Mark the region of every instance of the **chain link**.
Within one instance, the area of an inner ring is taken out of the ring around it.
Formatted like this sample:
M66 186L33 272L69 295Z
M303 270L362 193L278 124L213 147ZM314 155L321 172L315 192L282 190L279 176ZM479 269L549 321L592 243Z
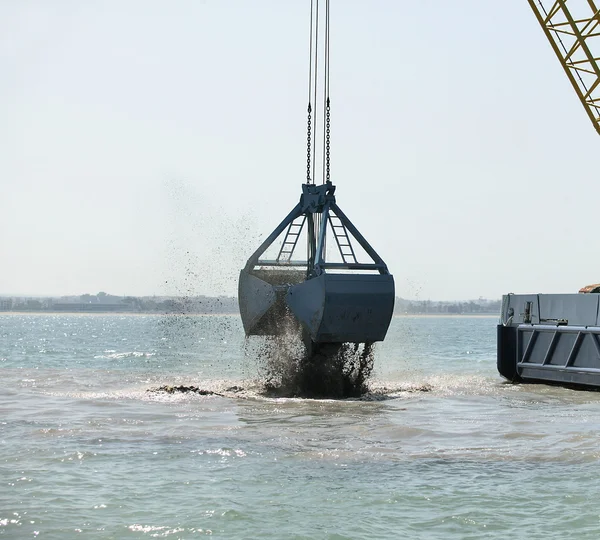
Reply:
M326 103L326 180L329 181L330 179L330 100L328 96Z
M312 133L311 118L312 108L310 102L308 105L307 136L307 183L311 183L311 149Z

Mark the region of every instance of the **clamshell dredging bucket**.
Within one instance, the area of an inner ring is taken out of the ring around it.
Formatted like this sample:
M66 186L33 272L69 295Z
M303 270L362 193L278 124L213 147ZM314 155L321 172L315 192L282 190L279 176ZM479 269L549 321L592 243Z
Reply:
M384 339L392 317L395 298L394 281L385 263L338 206L334 197L335 187L329 181L321 185L303 184L301 200L248 260L240 274L238 297L241 317L246 335L285 335L291 330L302 331L304 340L319 344L330 343L372 343ZM304 226L307 233L307 259L294 259L293 256ZM338 248L338 261L325 260L327 230L333 246ZM277 258L265 258L264 253L283 234ZM357 244L370 262L363 262L355 250Z
M316 343L341 343L345 342L364 343L382 341L386 335L393 313L395 293L393 277L388 275L323 274L319 276L289 288L286 297L286 301L296 318L310 335L312 341Z

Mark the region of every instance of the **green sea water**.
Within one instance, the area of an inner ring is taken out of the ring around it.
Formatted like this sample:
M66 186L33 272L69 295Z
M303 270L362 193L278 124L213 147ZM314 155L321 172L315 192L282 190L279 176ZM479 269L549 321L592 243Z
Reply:
M325 539L408 538L438 539L499 538L598 538L600 534L600 481L600 394L538 385L511 385L502 381L495 368L495 317L395 317L385 343L378 345L370 393L361 399L323 400L266 397L262 392L261 360L254 344L246 342L237 316L84 315L8 314L0 316L0 535L9 538L193 538L209 535L220 538ZM148 393L149 388L176 384L193 385L216 393L212 395Z

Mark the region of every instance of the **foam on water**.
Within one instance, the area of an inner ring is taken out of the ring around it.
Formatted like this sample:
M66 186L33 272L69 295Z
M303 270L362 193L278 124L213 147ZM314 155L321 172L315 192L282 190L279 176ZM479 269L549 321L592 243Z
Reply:
M94 356L95 359L112 359L135 358L149 358L155 356L157 352L142 352L138 351L124 352L118 353L114 350L105 351L105 354L99 355Z
M80 399L129 399L149 401L176 401L213 398L271 400L283 401L288 400L306 399L305 395L297 395L297 387L292 386L272 388L272 378L240 379L212 379L178 376L180 377L155 377L143 381L131 387L104 391L75 390L46 391L49 395L70 397ZM425 393L440 397L497 395L505 392L518 393L523 387L481 377L451 374L417 378L403 382L391 380L372 379L361 395L338 397L309 396L312 401L367 401L410 398L414 394ZM22 379L23 384L34 383L36 379Z

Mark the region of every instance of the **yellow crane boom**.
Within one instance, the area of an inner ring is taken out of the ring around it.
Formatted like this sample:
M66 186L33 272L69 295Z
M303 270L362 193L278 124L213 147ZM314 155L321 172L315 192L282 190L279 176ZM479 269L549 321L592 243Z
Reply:
M594 49L600 54L600 12L596 6L595 0L555 0L549 9L545 8L541 0L528 0L535 15L586 111L596 130L600 135L600 58L592 53Z

